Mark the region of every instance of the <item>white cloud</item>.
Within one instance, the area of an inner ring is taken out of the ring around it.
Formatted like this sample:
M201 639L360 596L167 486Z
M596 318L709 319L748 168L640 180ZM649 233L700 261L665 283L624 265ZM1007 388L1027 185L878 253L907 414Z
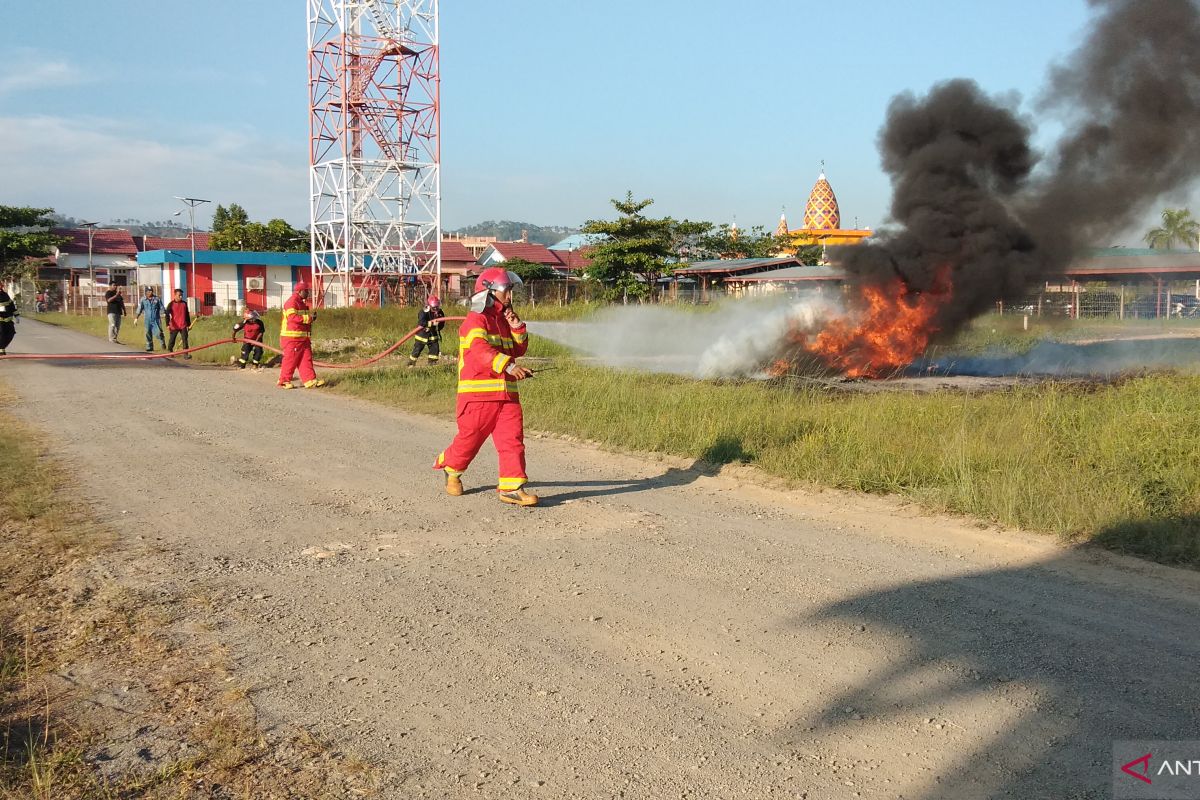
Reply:
M0 65L0 96L23 91L36 91L50 88L84 84L96 79L79 68L55 56L27 48L21 48L10 53Z
M209 135L212 131L149 131L133 123L103 118L67 118L52 116L0 117L0 203L51 207L70 216L108 220L133 217L149 221L169 218L179 207L174 195L210 198L216 203L240 202L255 220L281 216L295 225L308 224L307 163L303 139L288 144L265 140L251 131L227 131L222 135ZM207 225L212 206L198 212L197 226ZM195 140L179 140L180 136L194 136Z

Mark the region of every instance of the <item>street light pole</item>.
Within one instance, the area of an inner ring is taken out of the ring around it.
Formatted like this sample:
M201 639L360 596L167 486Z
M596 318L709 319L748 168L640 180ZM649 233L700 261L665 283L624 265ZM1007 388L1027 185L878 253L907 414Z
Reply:
M211 202L210 200L177 196L174 198L188 205L189 209L189 223L191 251L191 272L188 282L188 292L195 292L195 241L194 210L197 205ZM195 311L199 314L201 305L198 301Z
M87 312L90 316L94 298L94 281L93 248L94 232L97 222L85 222L80 225L88 230L88 241L89 245L88 250L89 288L89 300L87 306L88 310Z

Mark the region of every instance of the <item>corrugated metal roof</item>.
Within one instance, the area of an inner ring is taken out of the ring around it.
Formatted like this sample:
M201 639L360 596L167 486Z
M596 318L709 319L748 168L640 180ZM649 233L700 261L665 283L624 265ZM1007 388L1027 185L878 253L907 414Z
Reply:
M779 257L777 258L761 258L727 259L694 262L688 267L677 269L675 274L725 274L760 271L773 267L783 268L789 265L801 266L800 260L795 257Z
M534 243L514 242L495 242L489 246L494 249L505 259L521 259L528 262L555 266L561 265L559 259L543 245Z
M469 249L464 246L461 242L450 240L443 240L441 243L441 256L443 262L451 262L474 263L476 259Z
M96 255L121 255L134 256L138 251L129 230L95 228L91 252ZM88 230L84 228L56 228L51 231L55 235L68 237L69 241L59 246L59 252L76 255L89 253L89 243Z
M827 266L797 266L742 275L732 276L729 281L763 282L826 281L837 281L844 280L846 276L843 271Z
M142 238L142 250L191 249L191 241L190 236L180 237L166 237L147 236L134 238ZM197 250L208 250L212 233L196 231L195 236L195 246Z

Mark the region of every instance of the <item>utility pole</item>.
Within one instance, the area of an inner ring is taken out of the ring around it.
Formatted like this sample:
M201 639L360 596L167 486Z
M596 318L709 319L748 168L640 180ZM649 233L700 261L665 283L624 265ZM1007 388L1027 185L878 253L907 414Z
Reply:
M93 244L95 227L99 223L95 222L85 222L80 225L88 230L88 259L89 281L89 299L87 305L87 312L90 316L95 293L94 287Z
M179 200L188 206L189 218L189 236L191 247L191 271L189 276L187 289L188 293L195 293L195 238L194 211L196 206L205 203L210 203L210 200L187 197L183 197L175 196L175 199ZM201 298L197 298L197 302L195 311L199 315L201 305L199 301Z

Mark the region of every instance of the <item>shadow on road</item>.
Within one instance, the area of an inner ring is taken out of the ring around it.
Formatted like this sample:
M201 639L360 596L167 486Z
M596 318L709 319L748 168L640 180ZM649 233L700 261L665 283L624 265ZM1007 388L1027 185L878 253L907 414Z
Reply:
M716 469L712 464L698 458L692 465L686 468L670 468L660 475L646 478L605 481L601 480L589 481L538 481L533 484L538 488L545 487L566 487L574 490L561 493L542 495L541 505L549 507L568 501L594 497L603 497L690 485L701 476L714 474Z
M855 735L856 726L881 722L918 727L902 746L952 764L929 782L934 787L908 798L1097 798L1110 796L1112 742L1117 739L1196 739L1200 717L1200 600L1188 591L1193 575L1167 575L1163 585L1121 568L1096 569L1087 550L1068 553L1045 563L914 583L852 598L795 621L802 628L833 622L850 637L862 629L889 633L897 644L881 654L869 679L845 685L816 718L796 719L793 735L806 730L829 741ZM995 711L1016 713L1008 727L973 719L970 712L984 702ZM946 716L946 731L922 723ZM947 759L945 750L953 746L965 750Z

